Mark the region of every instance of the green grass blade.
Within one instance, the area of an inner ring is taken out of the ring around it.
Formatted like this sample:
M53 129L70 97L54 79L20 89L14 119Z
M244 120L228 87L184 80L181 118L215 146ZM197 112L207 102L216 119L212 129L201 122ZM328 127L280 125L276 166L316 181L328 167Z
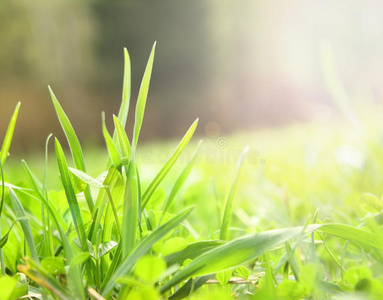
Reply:
M55 225L59 233L61 240L61 242L65 252L65 257L67 261L68 265L70 265L73 258L72 250L62 225L65 225L60 215L59 215L54 207L49 201L40 191L37 183L34 176L25 161L22 161L24 169L26 173L28 180L37 194L39 198L45 205L50 214ZM69 269L69 285L71 289L75 299L85 299L85 292L83 287L80 266L76 266Z
M82 246L83 250L87 250L88 248L87 244L87 240L84 226L81 213L77 199L74 190L71 178L65 156L62 148L58 140L55 138L55 147L57 160L62 182L65 192L71 213L74 224Z
M198 144L195 152L193 156L186 166L185 167L178 178L177 178L176 182L173 187L171 192L164 205L164 208L162 214L158 223L158 227L159 226L164 215L169 208L173 201L175 197L184 184L189 175L191 171L197 156L199 150L202 143L202 139Z
M154 58L156 43L154 43L147 65L145 71L141 84L136 105L135 120L133 135L133 140L132 144L133 152L135 152L143 120L146 104L152 71Z
M48 86L52 100L55 110L65 134L69 145L76 168L86 173L85 163L81 146L73 127L65 113L50 87ZM90 211L92 214L94 207L94 205L89 185L87 186L84 192L85 197Z
M2 165L3 166L4 166L11 144L16 123L21 103L19 102L18 102L15 109L8 126L4 140L2 146L0 153L0 161Z
M182 265L183 262L187 259L193 259L204 253L209 251L219 246L221 246L226 243L225 242L220 240L210 240L212 241L206 240L208 241L200 241L193 243L189 245L184 249L178 252L169 255L164 257L166 261L168 266L175 265L173 264L178 264Z
M311 225L306 228L309 230L313 228L319 231L348 240L366 249L373 248L383 251L383 241L382 236L365 230L360 228L353 227L348 225L340 224L325 224L323 225L315 225Z
M105 115L103 112L102 117L102 128L103 134L106 144L110 159L116 168L121 172L121 168L122 164L120 155L117 147L115 143L109 133L106 127L105 120Z
M124 48L124 71L123 86L122 97L122 101L118 115L118 119L119 119L121 123L123 128L125 127L127 120L129 109L130 104L131 88L131 67L129 54L126 48Z
M160 183L172 167L183 151L189 142L194 133L196 128L198 124L198 119L196 119L187 132L181 141L172 155L169 159L161 169L144 193L142 200L142 210L144 209L154 192Z
M131 155L131 146L128 138L124 129L123 125L120 121L116 116L113 116L114 123L120 147L121 154L123 162L126 166Z
M136 233L138 222L139 195L139 191L137 174L135 160L133 158L128 167L125 189L124 196L123 212L122 225L122 257L125 258L130 252L133 248L136 242Z
M203 254L195 259L160 288L160 292L163 293L182 281L192 276L201 276L210 274L236 267L245 263L255 258L276 246L292 238L299 236L302 232L303 228L299 227L294 228L288 228L277 230L273 230L250 235L239 239L234 240Z
M69 170L78 178L82 181L90 185L98 188L102 188L104 187L103 183L102 183L85 173L79 170L69 167Z
M24 233L24 237L30 250L32 258L36 263L39 263L38 255L37 255L35 242L34 241L32 232L30 227L29 222L26 216L24 209L21 204L18 198L14 192L11 188L9 188L10 196L11 201L13 205L15 214L20 220L20 223Z
M131 254L122 261L121 264L107 282L105 281L102 287L102 293L104 297L112 290L116 282L116 279L130 272L135 263L138 259L149 251L155 243L165 236L168 232L180 224L184 220L186 219L193 209L194 208L190 208L185 210L169 221L151 233L150 235L143 239L141 243L133 250Z
M240 171L244 161L246 155L248 151L249 147L246 147L243 151L240 157L233 177L231 186L227 197L225 206L224 215L222 221L220 233L220 239L222 240L226 240L228 239L229 229L231 219L233 211L233 202L239 177Z
M3 248L6 244L8 240L9 235L11 231L11 230L15 224L21 220L27 220L27 218L19 218L17 219L13 222L8 230L8 231L0 240L0 248Z

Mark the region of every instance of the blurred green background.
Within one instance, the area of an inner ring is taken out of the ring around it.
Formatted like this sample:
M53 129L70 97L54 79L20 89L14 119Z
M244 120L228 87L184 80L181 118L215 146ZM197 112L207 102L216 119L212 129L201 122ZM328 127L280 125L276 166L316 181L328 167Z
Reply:
M207 0L121 1L91 0L87 1L61 0L48 1L2 0L0 4L0 131L3 135L17 101L23 102L12 148L16 151L42 149L48 133L62 134L52 106L47 88L49 83L64 107L81 139L101 142L101 111L106 111L109 122L113 113L117 114L121 96L123 65L123 46L129 50L132 63L132 103L136 98L138 88L153 42L158 41L153 74L142 138L148 140L182 135L196 117L200 117L199 135L221 135L255 128L278 127L297 122L336 117L338 110L327 88L321 65L321 44L330 44L339 77L351 100L359 105L379 105L383 92L381 81L383 73L383 2L378 0L319 1L315 0L245 0L237 1Z

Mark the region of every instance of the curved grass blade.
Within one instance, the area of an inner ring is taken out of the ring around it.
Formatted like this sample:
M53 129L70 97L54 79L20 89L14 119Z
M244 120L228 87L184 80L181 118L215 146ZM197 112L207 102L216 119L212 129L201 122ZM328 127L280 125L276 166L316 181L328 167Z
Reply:
M150 184L144 193L142 199L142 210L144 209L154 192L160 183L169 171L181 154L189 142L194 133L196 128L198 124L199 119L197 118L193 123L181 141L172 155L159 172Z
M161 293L163 293L182 281L192 276L203 276L236 267L253 259L276 246L302 234L302 227L298 227L294 228L288 228L277 230L273 230L247 236L234 240L203 254L195 259L182 270L174 276L167 282L159 288Z
M127 164L129 159L131 155L131 146L128 138L124 129L123 125L120 121L116 116L113 116L113 119L120 147L121 154L122 158L122 162L125 166Z
M143 120L149 88L152 71L153 64L156 45L156 41L153 46L143 77L139 91L136 107L134 128L132 146L133 152L135 152Z
M383 251L383 240L381 236L377 234L370 232L360 228L353 227L348 225L340 224L325 224L323 225L310 225L306 228L309 229L313 228L316 230L351 241L355 244L360 246L366 249L374 248L378 250Z
M3 248L6 244L8 240L9 235L11 231L11 230L15 224L21 220L27 220L27 218L19 218L15 220L12 224L8 230L8 231L0 240L0 248Z
M12 188L9 188L10 196L11 201L13 205L15 214L18 218L24 233L24 237L27 243L31 253L32 259L37 263L39 263L39 261L33 236L29 223L24 210L18 198L14 192Z
M105 115L106 114L102 113L102 128L103 134L106 144L110 159L116 168L121 172L121 165L122 167L121 158L118 149L115 143L109 133L106 127L105 120Z
M128 115L130 103L131 89L131 67L129 54L126 48L124 48L124 76L123 81L122 102L119 110L118 117L118 118L121 123L123 128L125 127Z
M135 263L141 256L145 254L151 249L153 245L167 234L171 230L180 224L184 220L186 219L193 209L194 208L190 208L185 210L169 221L151 233L149 236L145 237L131 253L131 254L122 261L120 266L116 270L109 280L105 281L101 289L104 297L109 294L114 287L117 278L125 275L130 272Z
M74 168L69 167L68 169L78 178L84 182L92 186L99 188L103 188L104 186L102 183L85 173L81 171Z
M198 144L195 152L193 156L181 173L179 177L177 179L173 187L171 192L164 205L164 208L159 221L157 226L159 226L161 222L164 215L169 208L173 201L175 197L184 184L190 173L196 159L199 150L202 143L202 139Z
M3 168L1 161L0 162L1 180L2 185L1 186L1 192L0 215L0 221L1 219L1 217L4 203L5 183L4 177ZM3 250L1 247L0 251L0 255L1 271L2 276L6 275L5 274L5 266ZM1 230L1 226L0 227L0 238L2 237ZM0 225L1 225L1 221L0 223Z
M86 235L81 213L74 190L71 178L66 160L64 154L63 150L59 142L56 137L55 142L55 147L57 160L62 182L71 213L74 224L82 246L82 249L86 251L88 248Z
M240 157L233 177L232 182L229 193L226 200L224 215L222 221L220 233L220 239L223 240L228 240L229 228L233 210L233 202L235 194L239 176L240 172L242 166L246 155L248 151L249 147L247 146L243 151Z
M55 110L65 134L69 145L76 168L86 173L85 163L82 150L81 145L75 132L73 127L60 104L54 94L50 86L48 86L49 90ZM85 197L90 211L92 214L94 207L94 205L89 185L87 186L84 192Z
M2 165L3 166L4 166L11 144L16 123L21 103L19 102L18 102L15 109L8 126L4 140L2 146L0 153L0 161Z
M209 241L200 241L190 244L184 249L178 252L169 255L164 257L165 261L166 261L168 266L175 265L173 264L178 264L182 265L183 262L187 259L193 259L204 253L209 251L219 246L221 246L226 243L224 241L216 240L213 240Z

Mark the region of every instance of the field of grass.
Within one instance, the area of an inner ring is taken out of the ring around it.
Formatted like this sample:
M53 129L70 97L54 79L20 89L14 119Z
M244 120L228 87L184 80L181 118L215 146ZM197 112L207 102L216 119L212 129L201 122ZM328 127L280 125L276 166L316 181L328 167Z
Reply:
M180 142L171 141L141 144L138 139L143 119L154 54L154 47L142 82L135 112L134 132L129 140L124 130L129 108L130 90L130 73L129 56L125 50L125 72L122 105L111 132L103 125L106 148L81 147L69 120L52 91L52 101L69 143L52 138L48 140L46 153L38 154L23 161L8 155L19 106L11 120L0 153L2 171L0 218L1 232L0 247L1 276L0 281L1 299L15 299L24 296L34 299L336 299L381 299L383 294L383 246L381 185L383 176L383 137L377 108L373 114L360 110L358 114L360 122L355 126L343 120L327 119L281 129L239 133L228 136L205 137L202 144L193 136L198 120L192 124Z

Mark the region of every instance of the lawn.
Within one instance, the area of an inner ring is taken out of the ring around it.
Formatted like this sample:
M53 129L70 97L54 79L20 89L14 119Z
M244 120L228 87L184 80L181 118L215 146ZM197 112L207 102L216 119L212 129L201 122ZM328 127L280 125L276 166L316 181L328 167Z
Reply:
M125 72L121 110L113 119L114 129L107 128L103 121L104 148L89 146L82 148L64 110L51 90L51 99L68 141L49 138L46 153L31 154L20 163L20 159L8 154L17 117L18 106L5 136L0 159L4 167L0 209L1 223L0 257L1 269L0 285L3 299L15 299L26 295L34 299L178 299L186 297L199 299L381 299L383 292L383 273L382 256L383 247L381 186L383 170L381 128L376 126L379 122L379 109L358 109L358 124L334 117L277 129L235 133L225 136L193 137L198 120L185 129L185 136L178 141L139 142L154 57L154 45L142 82L136 108L133 135L124 131L129 108L130 94L130 72L129 55L125 50Z

